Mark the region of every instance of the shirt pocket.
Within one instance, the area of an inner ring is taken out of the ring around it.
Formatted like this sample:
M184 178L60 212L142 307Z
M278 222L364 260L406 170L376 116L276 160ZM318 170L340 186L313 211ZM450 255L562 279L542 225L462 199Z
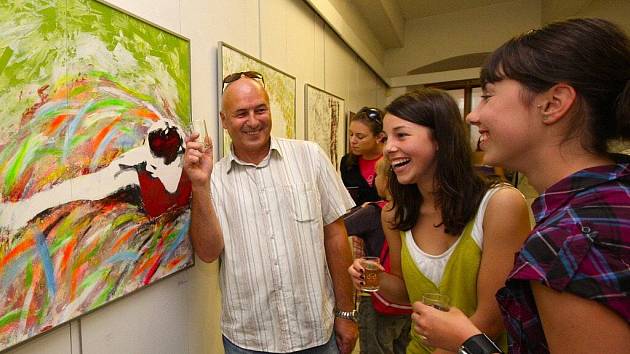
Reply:
M319 199L319 194L310 185L304 184L298 184L296 185L291 185L283 187L283 193L286 199L286 207L288 208L291 215L297 222L309 222L321 218L321 211Z

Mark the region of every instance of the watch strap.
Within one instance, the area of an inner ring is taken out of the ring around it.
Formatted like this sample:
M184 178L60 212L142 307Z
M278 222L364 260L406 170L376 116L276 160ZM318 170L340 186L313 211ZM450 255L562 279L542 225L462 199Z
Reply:
M503 353L501 349L491 340L484 334L480 333L471 337L464 342L460 348L459 353L470 354L484 354L499 353Z
M351 320L355 322L357 322L357 312L356 310L348 311L335 310L334 312L334 316L339 318Z

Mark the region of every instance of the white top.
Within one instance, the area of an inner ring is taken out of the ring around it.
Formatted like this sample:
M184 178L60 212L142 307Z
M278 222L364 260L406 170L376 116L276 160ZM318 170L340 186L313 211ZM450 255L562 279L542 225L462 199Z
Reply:
M229 340L240 347L256 351L285 352L302 350L327 343L331 335L334 321L333 310L335 303L332 282L326 262L323 227L337 220L354 204L328 158L317 144L311 142L272 138L270 153L259 165L241 162L231 152L216 164L211 177L213 201L223 233L225 247L221 256L220 281L222 292L222 332Z
M462 237L458 237L457 241L443 253L439 255L433 255L423 252L415 242L410 229L405 232L405 242L416 267L429 279L436 285L440 284L445 269L449 259L460 241ZM484 196L479 206L476 214L471 236L479 248L483 250L483 222L486 208L488 203L491 198L498 190L510 186L502 184L488 190Z

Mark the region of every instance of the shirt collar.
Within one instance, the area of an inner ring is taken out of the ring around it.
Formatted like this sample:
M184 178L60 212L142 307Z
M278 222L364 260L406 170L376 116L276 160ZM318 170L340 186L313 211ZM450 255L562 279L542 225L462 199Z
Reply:
M553 185L537 198L532 205L533 214L537 224L541 222L549 215L568 203L575 195L581 192L609 182L622 179L630 181L630 156L624 155L612 155L616 163L612 165L598 166L581 170L561 180Z
M230 149L226 157L228 162L228 168L227 173L230 173L234 164L245 166L260 167L264 167L268 165L269 161L272 156L277 156L277 158L282 158L283 155L281 146L279 144L276 138L272 136L270 142L270 150L266 157L257 165L252 163L245 162L241 160L234 154L233 146L232 142L230 145Z

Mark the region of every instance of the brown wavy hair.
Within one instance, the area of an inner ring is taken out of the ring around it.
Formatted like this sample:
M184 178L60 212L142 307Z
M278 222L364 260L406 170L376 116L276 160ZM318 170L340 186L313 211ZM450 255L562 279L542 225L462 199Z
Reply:
M461 116L457 105L451 96L443 90L426 88L405 94L397 98L386 107L386 112L407 121L430 128L439 148L436 152L436 172L434 178L437 208L439 208L446 234L459 235L467 224L475 215L485 193L492 184L475 171L472 162L472 153L465 124ZM411 229L418 221L423 198L416 184L400 185L392 170L389 177L389 188L395 209L394 228L405 231Z

